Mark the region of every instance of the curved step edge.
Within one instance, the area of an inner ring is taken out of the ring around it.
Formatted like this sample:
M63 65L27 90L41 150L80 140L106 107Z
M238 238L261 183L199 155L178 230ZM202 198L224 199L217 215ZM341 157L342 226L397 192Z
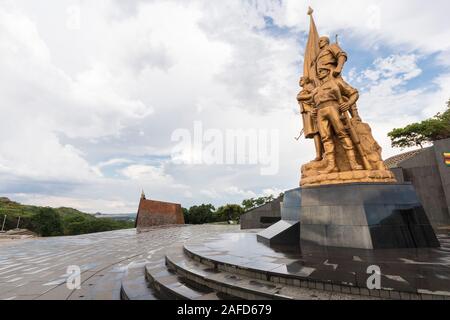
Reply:
M247 300L264 300L268 299L275 300L293 300L296 298L283 295L277 293L277 291L282 289L281 285L277 286L267 281L258 280L225 272L215 273L213 272L209 274L205 271L209 266L204 265L205 269L196 269L191 264L189 268L187 268L177 261L177 257L166 255L166 265L171 269L175 270L177 274L185 278L202 286L208 287L213 290L237 298ZM189 264L188 260L183 263ZM221 278L227 278L226 280Z
M160 299L169 300L213 300L220 299L220 297L216 296L214 291L209 288L204 288L205 290L187 285L184 282L182 277L176 274L170 273L170 270L159 268L153 269L146 265L145 270L146 278L148 282L157 292Z
M218 270L235 274L242 276L273 283L275 285L286 285L299 288L312 289L338 294L351 295L379 299L395 299L410 300L411 296L408 294L409 297L401 298L400 292L384 290L372 290L356 287L358 286L347 283L332 281L311 279L307 277L295 276L291 276L271 271L259 270L258 269L235 265L208 257L204 257L184 246L184 253L191 259L195 261L215 268Z

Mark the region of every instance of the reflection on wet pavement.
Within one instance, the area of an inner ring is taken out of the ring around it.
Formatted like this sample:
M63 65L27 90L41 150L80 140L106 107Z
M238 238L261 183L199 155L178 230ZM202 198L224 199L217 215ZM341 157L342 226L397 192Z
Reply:
M450 237L440 237L441 248L429 249L360 250L356 249L328 248L316 246L305 246L294 248L271 248L257 241L255 233L216 234L206 239L188 241L185 247L187 251L199 256L218 262L253 270L261 270L271 274L286 275L310 280L336 283L365 288L369 275L367 271L368 267L374 265L379 266L381 270L381 284L383 290L395 290L416 293L432 293L450 296Z
M160 259L156 252L176 243L181 243L191 238L237 231L239 226L182 226L169 228L156 228L148 232L137 234L135 229L117 231L70 237L45 238L4 244L0 247L0 299L119 299L121 279L128 269L137 269L142 270L144 265L152 261L153 257ZM81 279L81 290L69 290L66 285L68 279L67 268L73 265L79 266L82 272Z

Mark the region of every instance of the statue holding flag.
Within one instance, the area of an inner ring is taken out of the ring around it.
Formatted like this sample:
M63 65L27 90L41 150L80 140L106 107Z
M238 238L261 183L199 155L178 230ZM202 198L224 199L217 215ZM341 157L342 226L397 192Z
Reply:
M316 156L315 161L319 161L323 160L323 144L320 137L316 119L314 116L314 103L311 95L316 86L317 79L316 78L316 68L315 70L316 59L319 53L319 38L315 23L311 15L310 33L304 58L304 72L299 83L302 89L298 95L297 98L300 108L300 112L302 116L303 126L303 133L306 139L313 139L315 144ZM313 11L310 7L308 14L312 15Z
M305 52L303 74L300 82L303 89L299 94L297 99L301 107L305 135L306 139L314 139L316 148L316 159L302 167L302 186L363 182L396 182L392 172L387 169L381 157L381 148L372 136L370 126L362 122L356 104L359 98L359 92L343 80L342 73L348 58L346 53L341 48L338 43L331 44L329 37L319 37L312 14L314 10L310 8L308 14L310 18L310 32Z
M315 161L319 161L323 160L323 144L320 136L319 131L317 124L317 120L315 116L314 103L312 96L312 93L315 87L309 78L303 77L300 80L300 87L303 87L302 91L298 94L297 99L300 106L300 113L302 114L303 126L304 127L303 132L306 139L313 139L315 144L316 156Z

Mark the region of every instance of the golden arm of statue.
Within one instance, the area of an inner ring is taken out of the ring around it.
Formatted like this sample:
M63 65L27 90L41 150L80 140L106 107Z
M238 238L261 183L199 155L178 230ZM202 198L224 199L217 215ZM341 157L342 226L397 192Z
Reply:
M339 77L341 75L345 62L346 64L347 58L346 56L339 56L338 58L338 62L337 66L333 72L333 76L335 77Z
M303 91L298 94L297 99L300 102L312 102L313 96L313 94L312 93L305 91Z
M297 99L299 103L301 109L301 113L313 113L315 108L313 107L314 103L313 98L313 94L308 91L304 90L298 94Z
M359 94L360 93L356 92L349 96L348 101L346 101L340 104L340 110L342 113L347 112L351 110L352 106L356 105L356 101L357 102L359 98Z
M350 111L356 104L359 99L359 94L358 90L354 88L347 83L341 78L339 78L335 80L340 90L341 95L340 104L340 110L342 113Z
M351 106L349 111L353 119L355 119L360 122L362 122L362 120L359 114L358 108L356 103ZM347 97L343 97L343 102L347 102L348 100L348 98Z

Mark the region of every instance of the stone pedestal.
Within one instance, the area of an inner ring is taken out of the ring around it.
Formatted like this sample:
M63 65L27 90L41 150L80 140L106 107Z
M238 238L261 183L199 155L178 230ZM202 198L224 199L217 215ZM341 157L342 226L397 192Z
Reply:
M284 200L281 206L282 221L259 234L258 241L271 245L289 245L300 242L301 243L331 247L365 249L424 248L440 247L433 229L412 185L408 183L404 184L382 184L360 184L334 185L294 189L285 193Z
M300 235L301 241L318 245L332 247L370 249L414 248L439 247L439 242L412 185L408 184L351 184L342 185L301 188L301 226Z

